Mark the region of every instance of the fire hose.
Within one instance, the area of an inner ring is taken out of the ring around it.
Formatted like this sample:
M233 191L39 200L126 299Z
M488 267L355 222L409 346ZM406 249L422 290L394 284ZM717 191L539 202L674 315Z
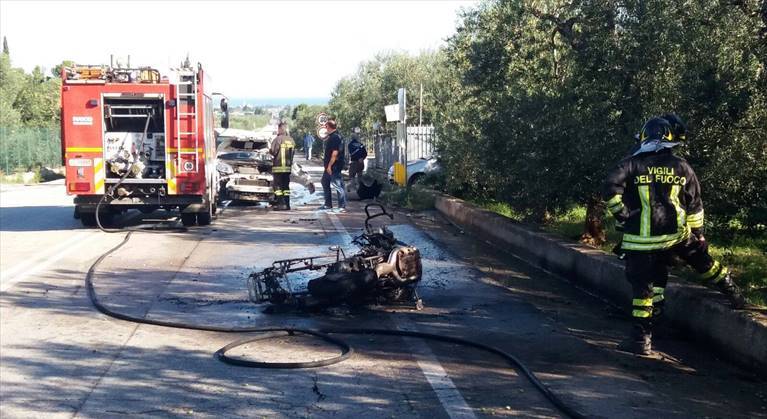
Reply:
M285 327L266 328L250 327L227 327L208 325L201 325L150 319L120 313L109 308L100 302L94 286L94 279L98 267L105 259L126 244L131 238L133 231L129 231L121 242L102 254L90 267L85 277L85 285L89 299L94 308L103 314L121 320L142 324L173 328L226 333L258 333L262 335L256 337L235 341L218 350L215 355L218 360L231 365L255 368L292 369L321 367L336 364L349 358L355 352L348 343L329 335L334 334L375 335L409 337L460 345L481 350L502 357L511 367L523 374L537 390L564 415L571 418L585 418L586 416L569 406L555 394L517 357L496 347L465 339L446 335L391 329L363 328L325 328L316 330ZM299 362L267 362L246 360L227 356L228 351L252 342L284 336L300 334L312 336L338 347L341 351L340 355L322 360Z
M143 228L107 228L102 225L100 218L100 208L106 201L108 196L114 198L114 193L122 184L128 176L133 170L138 160L134 158L134 160L117 182L109 188L108 192L103 195L96 206L95 214L95 218L98 228L105 233L117 233L129 231L140 231L150 233L160 233L165 231L154 231ZM144 145L147 135L149 124L153 115L151 111L147 113L145 125L142 134L139 148L136 154L140 156L143 152ZM174 227L171 229L182 231L188 230L184 227Z

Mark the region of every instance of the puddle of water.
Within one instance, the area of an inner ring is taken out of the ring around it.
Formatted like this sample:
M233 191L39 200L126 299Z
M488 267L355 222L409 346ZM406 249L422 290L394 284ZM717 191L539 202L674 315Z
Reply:
M412 246L417 246L423 258L441 261L449 260L449 256L446 251L439 246L426 236L419 230L415 227L410 225L392 225L388 227L394 234L396 238L402 242Z
M291 204L295 204L306 205L312 202L320 199L322 195L322 190L321 188L313 194L309 192L307 188L299 183L291 182L290 185L290 190Z

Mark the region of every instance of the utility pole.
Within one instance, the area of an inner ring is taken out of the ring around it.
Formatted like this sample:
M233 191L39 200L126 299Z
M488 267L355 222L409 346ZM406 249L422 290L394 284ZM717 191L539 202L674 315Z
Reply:
M419 110L419 127L422 126L422 120L423 100L423 85L424 84L420 83L420 91Z
M403 129L405 145L404 163L404 185L407 185L407 181L408 177L407 173L408 151L407 125L407 92L404 87L402 90L402 107L403 113L402 117L403 123Z

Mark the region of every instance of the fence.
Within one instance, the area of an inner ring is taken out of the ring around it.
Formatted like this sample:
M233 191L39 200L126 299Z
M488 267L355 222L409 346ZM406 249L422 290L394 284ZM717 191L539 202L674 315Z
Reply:
M379 169L387 170L405 153L404 145L399 145L395 133L389 132L380 132L372 135L372 139L374 155L374 161L375 167ZM409 161L421 158L428 158L432 157L434 152L436 139L433 126L410 126L406 128L407 142L407 160Z
M373 139L374 163L375 167L379 169L388 170L397 158L399 154L396 142L396 138L393 137L392 133L386 132L381 132L374 134Z
M34 166L41 166L56 167L61 165L60 129L56 127L30 127L8 128L0 127L0 168L5 174L21 170L25 171Z
M409 161L421 158L431 158L434 152L434 140L435 138L433 126L408 126L406 131L407 133L407 160Z

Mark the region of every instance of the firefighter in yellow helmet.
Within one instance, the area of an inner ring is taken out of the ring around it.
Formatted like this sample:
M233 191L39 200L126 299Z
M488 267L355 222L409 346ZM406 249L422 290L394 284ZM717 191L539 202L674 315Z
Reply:
M274 210L290 210L290 191L289 187L295 147L295 142L287 133L287 122L280 122L278 126L278 135L271 143L270 153L273 157L273 164L272 168L273 180L273 188L275 197Z
M624 232L621 251L625 253L625 274L633 289L632 312L634 323L630 336L620 344L619 349L642 355L650 355L653 320L657 320L662 313L670 258L675 255L681 258L705 280L711 283L728 298L733 308L739 309L745 307L745 300L732 280L729 269L711 257L703 233L704 212L699 182L691 166L683 159L673 154L672 149L677 146L685 133L684 123L673 114L649 119L641 129L639 146L608 173L603 195L609 210L616 219L616 228Z

